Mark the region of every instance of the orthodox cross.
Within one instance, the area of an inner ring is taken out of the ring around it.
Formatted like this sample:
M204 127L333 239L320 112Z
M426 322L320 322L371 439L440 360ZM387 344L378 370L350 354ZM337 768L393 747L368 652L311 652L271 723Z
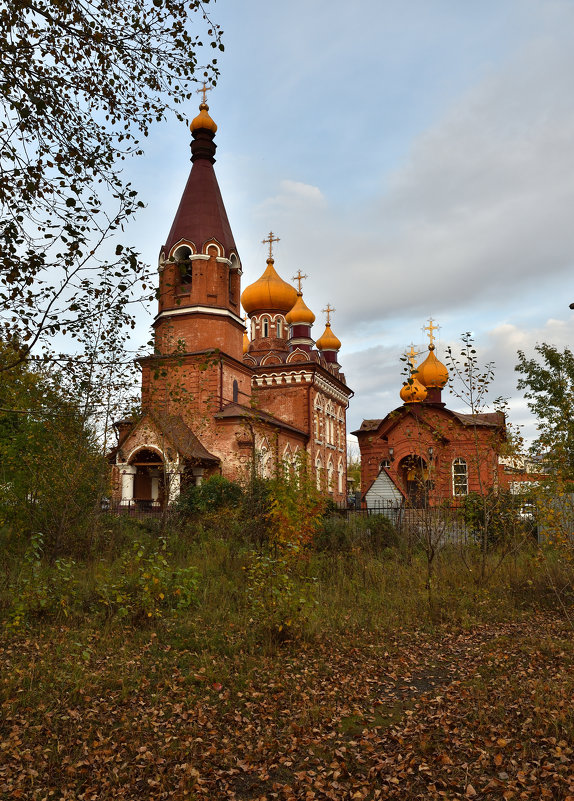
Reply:
M263 245L264 244L269 244L269 258L273 258L273 249L272 251L273 242L279 242L280 238L274 236L272 231L269 232L269 237L266 239L262 240Z
M411 343L409 352L405 354L410 365L412 370L414 370L415 366L414 356L418 356L418 352L417 352L413 343Z
M298 272L295 276L293 276L291 280L298 283L298 291L301 295L302 292L301 287L301 282L308 277L306 274L302 274L300 269Z
M434 341L435 337L434 332L439 330L441 326L433 325L433 318L429 318L429 326L422 328L423 332L428 331L429 333L429 339L430 345L434 345Z
M331 304L327 304L326 308L322 310L322 312L327 314L327 325L330 325L330 317L331 313L335 312L337 310L329 305Z
M204 80L202 88L196 90L196 93L203 93L203 97L202 101L205 105L206 101L206 91L210 91L214 88L211 86L207 86L206 82Z

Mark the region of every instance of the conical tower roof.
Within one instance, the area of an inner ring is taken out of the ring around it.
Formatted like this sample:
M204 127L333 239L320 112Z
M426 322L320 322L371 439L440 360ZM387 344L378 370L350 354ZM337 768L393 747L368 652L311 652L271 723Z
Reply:
M228 257L232 251L238 253L213 166L215 159L216 146L213 140L217 127L208 113L208 106L204 102L200 106L200 113L193 121L190 127L192 132L192 168L170 231L166 240L163 250L167 257L174 245L183 240L192 242L200 252L206 240L215 239L223 246L224 256Z

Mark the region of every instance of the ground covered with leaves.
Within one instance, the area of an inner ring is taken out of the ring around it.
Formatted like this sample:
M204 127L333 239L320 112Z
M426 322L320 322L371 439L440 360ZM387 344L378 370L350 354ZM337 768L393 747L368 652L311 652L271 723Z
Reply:
M539 613L517 622L481 624L472 628L350 632L283 643L273 651L241 650L241 634L230 631L210 654L199 647L195 629L180 621L138 630L118 626L98 630L51 625L4 639L0 653L2 700L0 719L0 798L47 799L326 799L541 798L574 800L574 690L572 629L567 620L550 613Z

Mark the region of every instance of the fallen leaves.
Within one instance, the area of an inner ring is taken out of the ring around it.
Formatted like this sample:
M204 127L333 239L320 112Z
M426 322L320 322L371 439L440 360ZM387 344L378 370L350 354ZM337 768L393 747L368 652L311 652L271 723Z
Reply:
M167 631L154 632L146 643L121 641L112 633L91 640L92 659L77 661L66 651L67 629L41 630L36 639L10 641L0 653L3 697L0 719L0 797L38 800L50 797L66 799L251 799L289 801L317 799L517 799L574 799L573 646L561 620L539 617L528 622L479 627L469 632L398 632L391 638L367 632L329 641L293 643L269 657L236 654L232 659L171 647Z

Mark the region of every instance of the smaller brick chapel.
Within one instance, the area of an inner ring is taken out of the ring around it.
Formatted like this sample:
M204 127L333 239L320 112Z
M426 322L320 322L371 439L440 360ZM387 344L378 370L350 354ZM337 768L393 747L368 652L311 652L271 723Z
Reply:
M332 308L327 304L324 333L315 342L312 329L316 317L303 301L301 270L293 278L297 288L280 277L275 267L273 244L279 240L271 232L265 242L270 247L265 270L259 279L241 293L241 263L214 170L217 126L211 117L204 96L198 114L191 123L191 171L168 237L160 250L158 308L154 323L154 353L139 360L142 380L142 414L138 420L117 420L118 443L111 453L113 500L128 507L157 508L177 497L183 486L197 483L214 474L241 480L254 466L261 476L272 476L280 466L294 465L302 452L319 488L341 502L346 496L346 412L351 393L337 359L341 343L331 329Z
M403 405L390 412L385 418L364 420L359 430L352 432L358 439L361 456L361 482L364 500L368 508L384 507L388 503L406 503L414 507L435 506L447 501L459 501L473 491L482 495L500 488L518 492L521 486L539 478L538 474L528 472L525 465L503 456L507 437L504 412L466 414L450 410L442 400L442 393L449 379L448 369L437 359L433 333L437 330L431 318L428 330L430 340L426 357L417 368L416 358L425 355L416 352L413 346L407 356L410 376L399 391Z

